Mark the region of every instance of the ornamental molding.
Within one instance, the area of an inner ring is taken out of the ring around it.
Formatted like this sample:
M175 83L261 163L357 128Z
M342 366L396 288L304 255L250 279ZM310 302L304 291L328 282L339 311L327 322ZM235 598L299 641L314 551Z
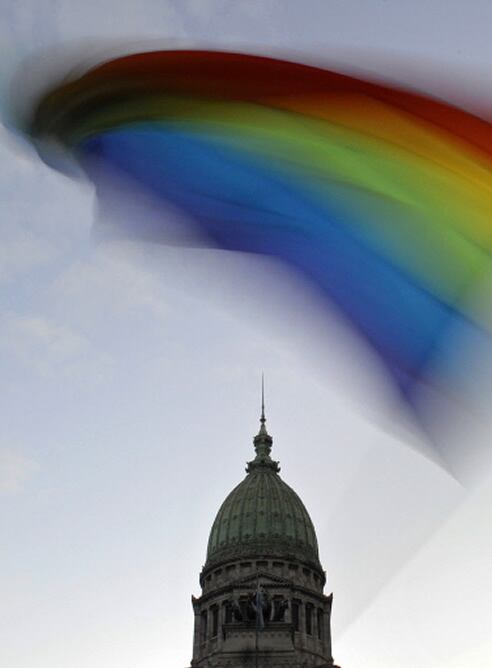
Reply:
M275 587L288 589L292 595L298 594L309 599L318 601L327 609L331 609L333 598L333 594L325 595L324 593L314 590L290 580L276 576L265 571L258 571L258 575L255 573L212 589L198 598L192 597L192 604L195 611L199 609L202 604L219 599L242 587L250 589L255 589L258 578L263 578L260 585L268 588L275 588Z
M241 578L230 583L234 586L237 586L253 584L256 585L256 583L259 578L263 578L270 581L275 584L278 585L290 587L292 586L292 581L283 577L276 575L264 570L258 570L258 571L247 576ZM262 581L262 585L264 584Z
M316 551L301 543L297 544L292 541L279 540L274 538L269 540L244 542L222 548L208 558L203 568L201 576L205 576L212 570L230 561L251 560L271 560L294 561L299 562L303 565L316 571L323 580L325 576Z

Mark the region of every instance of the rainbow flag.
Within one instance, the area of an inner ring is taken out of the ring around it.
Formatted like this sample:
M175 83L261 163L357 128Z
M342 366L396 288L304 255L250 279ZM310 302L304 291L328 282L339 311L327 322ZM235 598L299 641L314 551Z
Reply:
M244 54L186 50L140 53L108 61L46 92L35 108L27 130L40 147L56 142L73 154L97 185L102 166L121 174L139 191L149 193L186 213L213 247L272 255L309 278L327 303L335 307L376 353L404 401L416 410L426 390L453 394L466 371L472 352L489 339L489 324L483 309L477 308L476 295L490 271L492 243L492 124L456 107L409 90L306 65Z

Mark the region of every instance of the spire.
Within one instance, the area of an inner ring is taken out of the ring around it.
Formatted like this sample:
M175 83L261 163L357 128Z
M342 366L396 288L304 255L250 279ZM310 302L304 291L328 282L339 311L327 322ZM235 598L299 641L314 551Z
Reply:
M261 411L260 424L260 428L258 436L262 435L263 436L268 436L265 423L266 423L265 413L264 392L264 375L262 372L262 390Z
M264 399L264 374L262 371L262 401L261 408L262 408L261 412L261 416L260 421L264 423L265 421Z
M251 462L248 463L247 471L249 472L258 466L265 466L274 469L277 473L280 469L277 462L273 461L270 456L273 441L272 437L267 433L266 425L264 391L264 375L262 372L261 410L260 421L260 428L258 433L254 438L254 444L256 455L255 459Z

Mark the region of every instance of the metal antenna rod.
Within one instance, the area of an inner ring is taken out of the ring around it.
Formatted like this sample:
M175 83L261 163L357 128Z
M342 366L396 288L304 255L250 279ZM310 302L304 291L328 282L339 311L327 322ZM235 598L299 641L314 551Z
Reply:
M261 411L261 415L260 422L264 424L265 422L265 413L264 394L264 373L262 373L262 398Z

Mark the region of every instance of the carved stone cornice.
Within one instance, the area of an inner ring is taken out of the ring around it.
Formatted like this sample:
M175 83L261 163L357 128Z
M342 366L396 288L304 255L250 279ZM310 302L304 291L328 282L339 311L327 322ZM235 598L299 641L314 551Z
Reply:
M233 546L229 546L218 552L204 565L200 577L200 581L203 587L202 579L213 570L234 561L259 560L266 559L270 560L291 561L302 566L314 570L321 579L324 585L326 581L326 574L322 568L317 555L314 551L310 554L303 545L297 545L291 541L273 540L269 542L261 541L253 541Z
M306 597L317 600L324 605L330 603L332 599L332 594L327 596L321 592L311 589L300 583L297 583L293 580L272 574L267 571L257 571L259 573L232 580L219 586L209 591L198 598L192 597L193 607L196 608L203 604L230 593L236 589L243 587L251 589L255 588L259 578L261 582L261 586L267 589L274 588L284 588L290 591L292 594L297 593Z

